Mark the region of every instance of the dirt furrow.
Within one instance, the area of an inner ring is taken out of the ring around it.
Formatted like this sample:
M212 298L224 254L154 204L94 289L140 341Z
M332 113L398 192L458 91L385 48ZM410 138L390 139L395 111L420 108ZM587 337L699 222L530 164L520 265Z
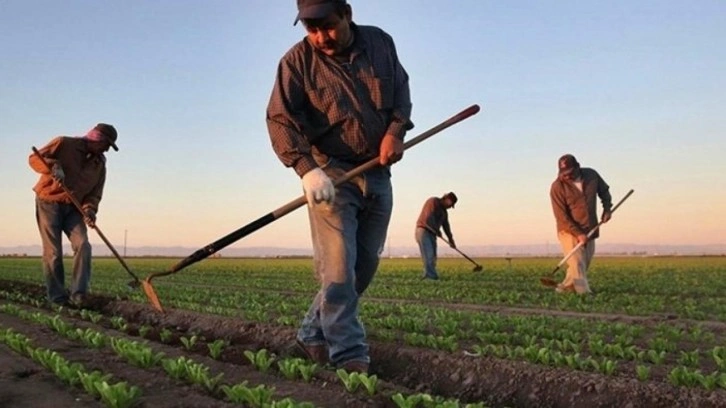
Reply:
M722 390L708 391L704 389L679 387L658 381L640 382L631 377L611 376L487 357L483 358L466 356L460 351L453 353L413 347L395 343L371 341L371 371L385 381L383 390L389 393L399 391L405 394L424 392L468 402L485 401L489 406L530 407L582 407L587 408L621 406L654 406L715 408L726 407L726 392ZM92 308L108 316L123 316L130 324L151 326L157 329L167 328L178 333L198 333L208 339L227 339L237 346L255 350L265 348L278 355L289 353L289 346L295 335L295 329L278 325L247 322L237 319L172 309L160 314L148 305L94 295ZM385 406L391 403L380 400L348 399L346 405L356 402L362 406ZM318 377L323 381L335 382L334 373L325 371ZM40 290L23 284L11 286L26 293ZM298 401L308 400L294 397Z

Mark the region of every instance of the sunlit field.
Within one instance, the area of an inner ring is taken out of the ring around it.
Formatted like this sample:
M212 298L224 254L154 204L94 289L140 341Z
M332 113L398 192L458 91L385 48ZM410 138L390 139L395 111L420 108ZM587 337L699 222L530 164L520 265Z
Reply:
M561 406L584 407L627 405L641 406L726 407L726 257L596 257L589 274L593 295L558 294L540 284L539 278L550 274L560 258L477 258L484 271L474 272L474 264L462 258L438 259L439 281L423 280L420 259L382 259L379 271L360 303L360 316L369 337L372 375L359 378L288 356L288 346L318 287L310 259L207 259L173 274L151 280L166 312L153 311L142 289L129 287L130 277L115 258L94 258L91 290L97 301L90 309L50 309L45 302L40 259L36 258L0 258L0 342L50 368L61 363L45 361L52 351L37 352L37 343L51 350L76 350L90 366L96 358L97 373L123 379L113 397L128 398L129 406L156 406L160 388L186 394L179 381L203 386L190 395L203 407L221 401L273 407L518 407ZM170 269L178 258L128 258L128 266L141 278ZM90 374L69 374L67 366L56 375L88 379ZM71 273L71 258L66 259L66 275ZM563 393L561 389L577 390L577 394Z
M726 321L726 257L596 257L589 273L590 283L597 295L585 297L559 295L540 285L538 279L552 271L559 258L485 258L476 260L485 267L482 272L472 272L472 264L462 258L439 258L438 267L441 279L435 282L421 280L421 261L417 259L383 259L375 279L364 297L375 298L436 301L467 304L637 315L641 316L670 314L681 318ZM177 302L187 298L186 294L209 290L220 296L262 291L288 297L294 294L307 300L317 287L310 259L232 259L216 258L202 261L175 274L152 280L162 302ZM123 294L141 302L145 299L141 291L129 291L125 284L131 279L115 258L94 258L93 263L92 290L100 293ZM42 283L42 275L39 258L0 258L0 274L6 279ZM179 260L171 258L128 258L127 262L133 272L142 279L149 274L166 270ZM71 271L70 259L66 259L67 274ZM564 272L558 271L556 278L561 279Z

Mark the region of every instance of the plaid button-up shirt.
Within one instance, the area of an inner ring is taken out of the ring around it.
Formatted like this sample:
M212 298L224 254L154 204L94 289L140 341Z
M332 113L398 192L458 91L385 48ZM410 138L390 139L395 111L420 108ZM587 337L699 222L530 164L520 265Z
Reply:
M294 46L283 56L279 64L276 80L267 109L267 123L273 149L285 166L294 168L300 176L331 158L354 165L359 164L378 156L381 140L386 133L403 139L406 131L414 127L410 120L411 108L408 76L398 59L393 39L378 27L351 25L355 38L349 59L343 63L318 51L305 38Z

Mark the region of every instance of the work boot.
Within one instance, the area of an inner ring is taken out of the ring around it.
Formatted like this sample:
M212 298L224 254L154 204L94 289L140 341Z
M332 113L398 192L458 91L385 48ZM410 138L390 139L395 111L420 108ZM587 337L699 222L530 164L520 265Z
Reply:
M338 366L346 371L346 372L351 373L355 372L357 373L368 374L369 364L362 361L352 360L344 363Z
M328 353L325 345L307 345L298 339L296 339L294 348L296 353L297 354L322 366L326 365L328 362Z

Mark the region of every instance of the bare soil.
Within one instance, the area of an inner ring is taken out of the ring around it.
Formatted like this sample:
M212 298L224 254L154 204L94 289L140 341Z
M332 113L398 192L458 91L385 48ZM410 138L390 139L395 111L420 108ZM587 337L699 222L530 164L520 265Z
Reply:
M389 397L398 391L405 395L424 392L468 402L484 401L490 407L531 407L726 407L726 394L723 390L709 391L698 388L685 388L654 381L643 383L631 378L603 375L486 357L470 357L459 351L454 353L411 347L401 344L371 341L371 372L383 380L380 391L372 398L360 390L352 395L345 390L332 370L319 371L312 383L287 380L274 370L263 374L250 365L243 354L244 350L266 349L280 356L288 355L296 330L284 326L246 322L242 320L170 309L160 314L148 305L94 295L88 308L108 316L122 316L130 325L125 334L112 329L107 318L95 325L71 316L63 316L79 327L90 327L113 336L127 336L139 341L138 329L142 324L154 328L146 337L150 346L170 357L185 355L210 367L212 374L224 373L224 383L235 384L247 380L250 385L265 384L276 388L276 399L290 397L299 402L308 401L320 407L394 407ZM107 348L95 350L64 338L47 328L0 312L0 327L10 327L32 338L35 344L56 350L69 360L82 363L89 370L97 369L113 374L115 381L127 381L142 388L141 407L218 407L230 405L218 395L211 395L201 388L184 384L172 379L160 368L143 369L132 366ZM68 388L38 365L0 345L0 405L4 407L56 407L101 406L99 402L75 389ZM194 332L208 340L226 339L232 342L218 361L211 359L204 341L189 351L183 348L178 338ZM43 299L43 286L0 280L0 289ZM163 328L173 332L172 339L164 344L158 334ZM32 306L20 305L30 310Z

